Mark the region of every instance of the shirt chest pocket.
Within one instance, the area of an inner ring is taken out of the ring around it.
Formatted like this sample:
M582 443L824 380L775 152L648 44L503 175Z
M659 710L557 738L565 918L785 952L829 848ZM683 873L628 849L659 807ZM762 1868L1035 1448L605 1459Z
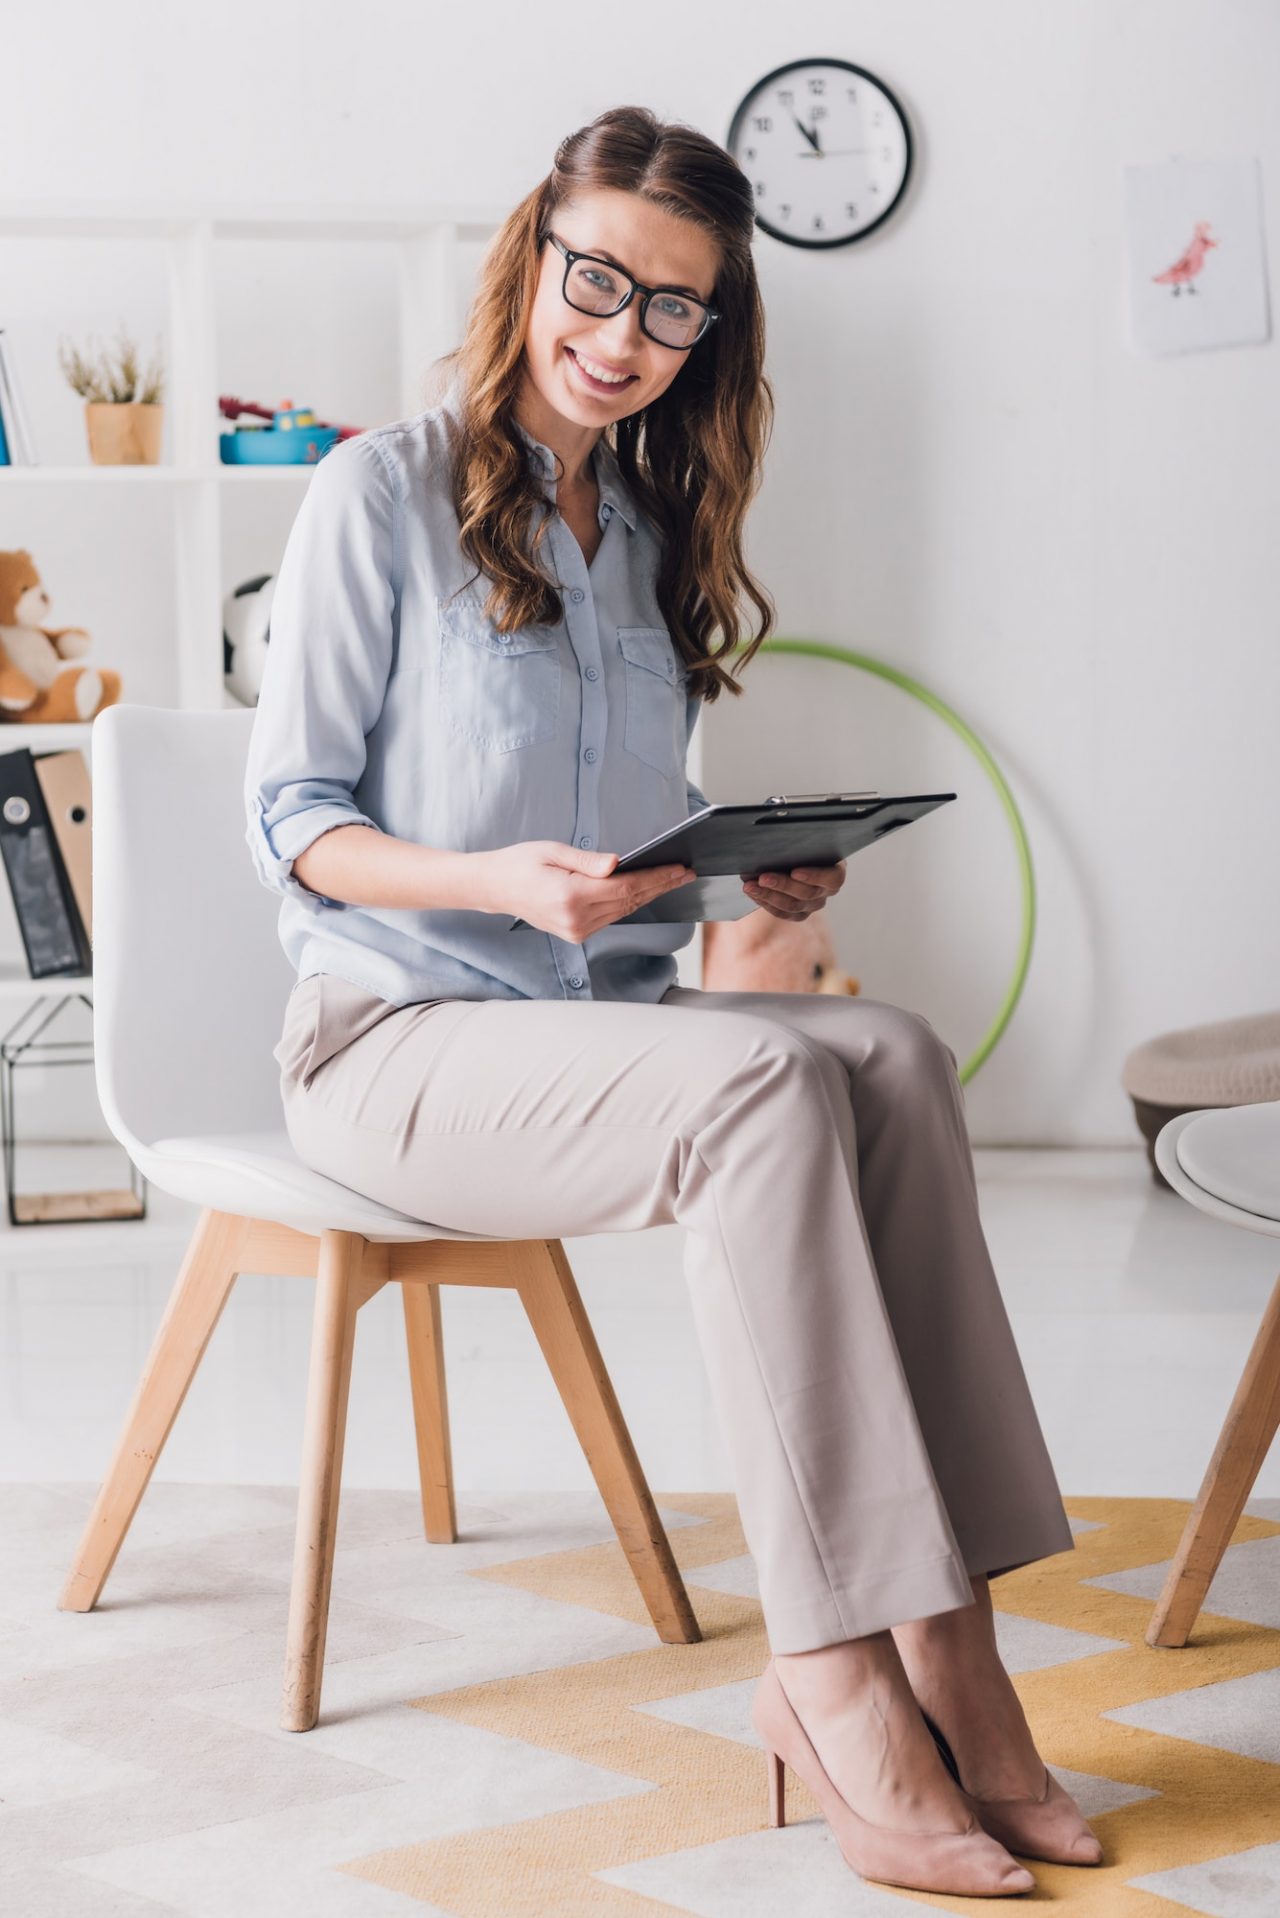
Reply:
M532 625L505 636L496 630L479 600L463 598L437 601L440 638L438 689L441 716L447 731L494 753L505 753L554 739L557 730L561 692L561 666L557 636L551 627Z
M665 776L674 776L683 764L685 744L685 692L672 643L665 627L621 627L617 629L625 676L625 711L623 737L624 748Z

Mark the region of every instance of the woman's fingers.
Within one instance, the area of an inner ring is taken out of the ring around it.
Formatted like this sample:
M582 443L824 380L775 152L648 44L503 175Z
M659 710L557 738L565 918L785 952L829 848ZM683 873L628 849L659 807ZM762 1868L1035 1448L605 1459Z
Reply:
M846 864L843 860L831 867L794 868L789 876L794 880L813 885L825 896L833 895L843 885L846 873ZM785 875L774 875L773 878L785 878Z
M803 918L821 907L827 898L839 890L845 879L845 862L841 861L830 867L795 868L788 873L762 873L755 878L744 880L744 888L751 897L780 917Z
M837 868L797 868L788 873L763 872L756 876L755 882L770 892L794 902L820 901L836 891L843 880L843 870Z
M753 880L746 880L743 887L749 896L776 916L791 919L803 919L822 907L825 902L825 894L807 901L798 900L795 896L763 885Z
M825 891L817 886L784 874L763 873L756 876L750 883L762 889L770 895L791 904L825 897Z

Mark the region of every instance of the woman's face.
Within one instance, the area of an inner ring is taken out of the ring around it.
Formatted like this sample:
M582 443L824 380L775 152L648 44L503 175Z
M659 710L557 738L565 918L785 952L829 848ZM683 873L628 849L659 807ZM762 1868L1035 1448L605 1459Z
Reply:
M649 405L676 379L690 354L656 342L640 329L640 294L621 312L603 318L579 312L562 295L566 264L563 254L547 239L542 248L539 278L525 342L526 373L542 402L565 421L596 431ZM719 248L701 228L652 205L638 194L604 188L562 204L550 220L553 233L571 250L607 256L646 286L679 288L712 305ZM582 359L594 369L628 376L613 390L599 393L578 368ZM704 351L706 335L690 352Z

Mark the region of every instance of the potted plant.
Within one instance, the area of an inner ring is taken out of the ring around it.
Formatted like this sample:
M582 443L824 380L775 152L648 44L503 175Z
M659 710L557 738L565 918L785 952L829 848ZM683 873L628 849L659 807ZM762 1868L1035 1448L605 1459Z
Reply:
M96 360L61 341L58 358L70 386L85 399L86 426L91 460L100 464L159 464L164 410L162 402L163 382L159 344L145 378L140 372L137 348L122 328L114 365L108 350Z

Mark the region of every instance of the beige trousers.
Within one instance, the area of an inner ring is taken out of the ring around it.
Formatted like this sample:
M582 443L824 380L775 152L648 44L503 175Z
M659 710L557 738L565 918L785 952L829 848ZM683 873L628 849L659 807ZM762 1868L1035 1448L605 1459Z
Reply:
M996 1574L1071 1548L1074 1542L984 1239L956 1057L920 1014L866 997L670 988L659 1002L440 999L396 1007L335 975L313 974L292 989L277 1057L288 1134L302 1161L323 1174L417 1219L505 1238L560 1238L680 1223L689 1293L772 1651L798 1652L971 1603L970 1573Z

